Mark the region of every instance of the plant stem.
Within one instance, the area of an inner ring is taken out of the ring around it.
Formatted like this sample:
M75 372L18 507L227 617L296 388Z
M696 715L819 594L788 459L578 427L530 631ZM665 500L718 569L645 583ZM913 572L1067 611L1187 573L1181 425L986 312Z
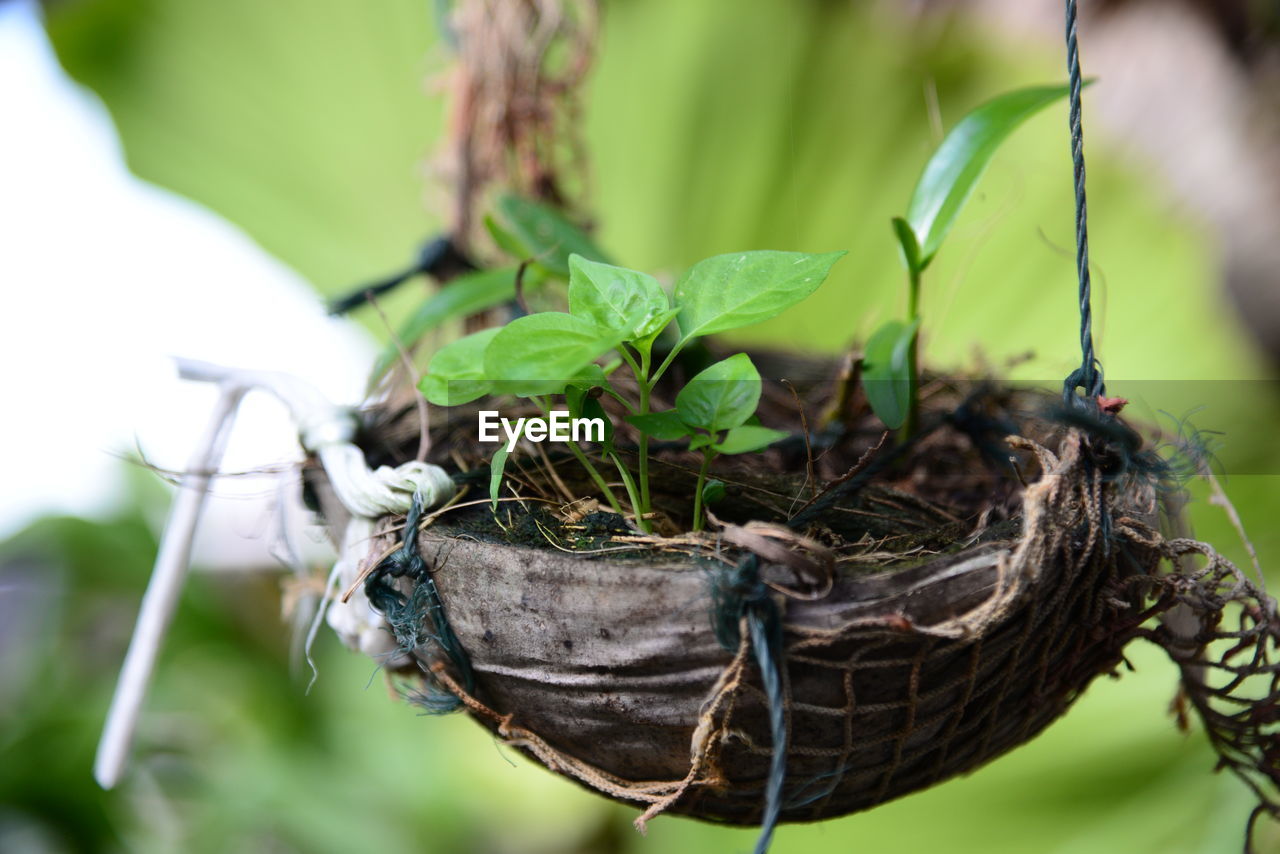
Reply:
M715 452L708 448L703 448L703 461L699 471L695 489L693 531L701 531L704 526L704 514L702 504L702 495L709 467Z
M912 334L908 357L909 401L907 415L899 434L899 440L904 443L917 431L919 418L919 369L918 365L919 331L918 326ZM922 271L913 265L909 271L908 312L908 322L913 323L919 319L919 299Z
M596 468L590 461L577 442L570 441L566 443L570 451L584 468L593 481L601 491L611 508L620 515L624 515L621 506L612 490ZM535 397L530 399L539 407L544 417L550 417L550 397Z
M613 511L623 516L623 510L615 495L607 483L576 442L571 441L566 443L570 451L585 469L593 481L601 491Z
M641 430L638 441L638 494L635 493L634 484L630 477L630 473L615 455L614 460L624 477L636 515L638 524L644 532L649 533L648 523L644 520L650 510L650 489L648 473L648 435ZM648 414L652 384L648 376L651 363L651 344L635 347L640 358L639 364L625 347L619 347L618 352L631 369L636 380L639 393L639 404L635 411L639 415Z
M909 322L915 320L919 315L919 296L921 281L922 271L918 269L913 268L909 270L908 317Z
M650 494L648 448L649 436L642 431L639 436L638 451L639 455L638 472L640 491L641 516L650 512ZM641 350L640 372L637 376L639 387L639 414L648 414L650 410L650 398L652 386L648 378L651 359L650 347Z
M658 381L668 368L678 354L691 339L682 339L676 343L663 361L649 379L650 387L656 386Z
M637 525L643 533L651 533L648 522L644 517L645 512L642 508L636 488L635 482L629 470L615 452L611 456L623 481L636 518Z
M609 385L602 386L603 392L616 400L626 409L629 414L637 414L637 409L620 394Z
M642 375L641 368L636 362L634 357L629 353L624 345L620 345L617 350L623 360L631 369L633 374L640 383L644 383L644 378Z

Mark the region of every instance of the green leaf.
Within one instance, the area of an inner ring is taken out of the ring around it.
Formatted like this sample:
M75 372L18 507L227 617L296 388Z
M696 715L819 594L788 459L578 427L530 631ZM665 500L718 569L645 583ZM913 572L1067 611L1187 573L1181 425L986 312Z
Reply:
M594 261L607 261L606 256L585 232L551 207L513 195L504 195L499 200L497 206L509 239L525 249L528 257L549 271L561 277L569 277L569 258L573 253Z
M587 398L586 397L589 387L576 385L571 383L565 388L564 393L567 409L571 418L581 417L583 404Z
M844 251L822 254L770 251L753 251L716 256L697 263L680 278L675 289L675 302L679 309L679 322L682 339L717 333L763 321L775 316L813 293L825 279L834 263L844 255Z
M498 333L499 329L487 329L454 341L437 351L419 385L420 389L429 402L441 406L454 406L470 402L490 392L491 384L484 371L484 353Z
M747 355L740 353L713 364L692 378L686 386L678 392L675 403L679 417L688 425L715 433L742 425L754 414L761 394L761 381L757 370Z
M664 411L638 415L627 416L625 420L652 438L664 441L675 441L693 434L693 429L683 422L675 410Z
M926 166L915 188L906 216L919 248L919 271L929 265L1000 144L1018 125L1037 112L1068 93L1067 86L1044 86L1018 90L1001 95L981 105L963 117L945 138Z
M484 371L497 392L527 397L536 395L561 393L568 383L589 369L592 362L621 343L622 333L601 329L591 322L560 312L543 312L517 319L499 330L484 352Z
M531 258L535 253L515 236L511 231L504 227L491 215L486 215L483 221L486 229L497 246L511 257L523 261Z
M567 382L570 387L576 387L585 390L598 386L605 386L608 382L606 372L600 365L593 363L586 366Z
M398 341L406 348L412 347L424 334L451 319L465 317L507 301L514 297L515 267L469 273L449 282L417 308L398 333ZM399 357L399 350L393 341L383 351L377 360L372 376L381 377Z
M570 274L568 293L570 314L593 322L602 328L620 331L628 341L643 338L662 328L654 324L665 314L669 320L669 301L657 279L647 274L590 260L576 254L569 257Z
M726 491L726 487L723 481L713 479L707 481L704 485L702 491L702 502L704 506L716 503L720 501L725 497Z
M720 453L728 455L746 453L760 450L788 436L786 432L758 426L744 425L728 430L724 439L711 446Z
M911 393L910 350L912 341L919 327L919 318L908 324L895 320L882 325L871 337L866 345L862 375L863 386L872 409L889 430L898 429L905 422L910 404Z
M590 386L577 386L572 384L565 388L565 396L567 408L570 418L584 418L600 419L604 424L602 445L606 453L612 450L614 431L612 421L607 415L599 398L589 395Z
M923 270L920 264L920 246L910 225L906 220L900 217L893 217L892 224L899 243L902 260L908 271L917 274Z
M698 450L714 444L716 437L714 434L708 434L702 433L693 436L690 441L689 448L690 451Z
M490 485L489 492L491 500L491 509L496 511L500 494L501 485L507 460L510 453L505 438L499 445L490 461Z
M668 308L651 316L647 323L643 325L638 336L631 340L632 345L639 351L647 353L651 351L653 344L659 336L667 327L671 320L675 318L679 312L679 308Z
M582 404L580 417L602 420L603 426L603 440L601 444L603 452L607 454L613 450L614 429L612 421L604 409L601 400L595 397L587 397Z

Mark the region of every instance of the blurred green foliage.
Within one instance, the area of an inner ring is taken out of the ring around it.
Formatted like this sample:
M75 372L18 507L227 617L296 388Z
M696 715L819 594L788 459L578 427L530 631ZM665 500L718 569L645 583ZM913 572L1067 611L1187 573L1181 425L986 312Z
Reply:
M98 792L90 776L92 750L155 547L141 502L112 523L49 519L0 548L0 849L65 851L566 852L745 851L752 833L662 817L642 839L627 826L634 814L516 759L463 717L425 719L387 696L372 665L322 633L316 689L291 669L273 579L197 575L186 593L149 702L132 775L113 793ZM1057 50L1005 45L957 17L907 18L886 5L814 0L618 0L608 3L585 129L600 242L624 265L673 274L713 253L761 248L851 252L816 297L743 338L835 352L902 311L902 279L890 226L938 138L928 119L926 91L935 87L944 127L995 92L1062 79ZM401 265L441 219L423 189L426 161L443 128L443 106L423 82L446 64L426 1L349 4L332 0L67 0L50 8L51 33L66 68L106 100L135 173L220 212L330 295ZM1026 747L970 776L855 817L781 830L774 851L1216 852L1237 850L1250 799L1238 782L1210 774L1214 760L1201 735L1179 736L1166 713L1176 675L1158 650L1133 647L1134 674L1097 684L1064 721ZM1070 172L1064 117L1051 108L1011 138L983 180L924 285L926 362L965 365L979 348L993 362L1034 349L1020 376L1056 382L1076 361ZM1199 225L1167 210L1157 186L1139 166L1114 157L1086 108L1101 355L1118 394L1127 379L1246 379L1264 375L1218 291L1212 246ZM1234 476L1228 486L1264 557L1280 555L1275 476ZM1198 420L1274 423L1275 401L1232 394ZM1231 526L1198 494L1193 513L1199 534L1244 560ZM1269 436L1259 430L1227 438L1253 471L1277 470ZM398 319L422 296L411 288L386 307ZM1280 847L1274 832L1259 850Z

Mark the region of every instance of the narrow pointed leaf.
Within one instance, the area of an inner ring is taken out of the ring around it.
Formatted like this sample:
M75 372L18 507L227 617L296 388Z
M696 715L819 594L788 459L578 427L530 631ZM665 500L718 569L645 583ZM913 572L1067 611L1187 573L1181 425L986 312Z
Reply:
M501 485L507 460L509 455L508 447L504 438L493 455L490 465L490 485L489 492L491 500L491 509L496 511L500 495Z
M1001 95L981 105L965 116L947 135L927 164L913 194L906 216L919 246L919 270L928 266L1002 141L1019 125L1040 110L1069 93L1067 86L1044 86L1021 89Z
M898 239L903 263L909 272L916 273L921 272L920 259L920 247L915 234L910 225L906 220L900 217L895 217L892 221L895 234Z
M515 268L502 268L471 273L450 281L421 305L401 328L398 334L398 342L406 348L412 347L425 334L451 319L463 318L505 302L514 297ZM376 378L382 376L399 357L399 350L393 341L381 353L376 363L372 376Z

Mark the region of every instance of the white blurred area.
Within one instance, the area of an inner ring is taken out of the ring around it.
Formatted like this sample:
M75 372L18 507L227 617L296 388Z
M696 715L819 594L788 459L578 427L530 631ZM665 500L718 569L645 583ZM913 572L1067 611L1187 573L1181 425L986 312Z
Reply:
M298 275L267 254L234 226L199 206L129 175L108 113L93 94L77 86L62 71L44 33L36 2L0 2L0 379L0 540L45 513L110 517L123 494L125 457L140 449L153 465L176 471L184 466L215 402L215 389L178 381L171 357L177 355L242 367L285 371L310 380L337 403L356 403L361 397L374 346L356 326L326 317L320 300ZM219 477L196 546L196 565L223 568L271 565L279 476ZM281 405L255 392L242 407L222 469L229 472L279 466L301 458L295 431ZM295 537L311 558L325 551L313 531ZM289 514L296 531L306 520L297 507Z

